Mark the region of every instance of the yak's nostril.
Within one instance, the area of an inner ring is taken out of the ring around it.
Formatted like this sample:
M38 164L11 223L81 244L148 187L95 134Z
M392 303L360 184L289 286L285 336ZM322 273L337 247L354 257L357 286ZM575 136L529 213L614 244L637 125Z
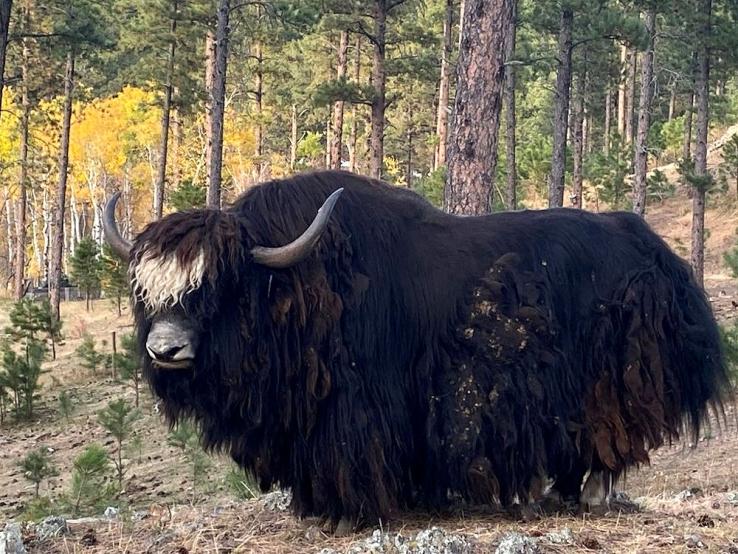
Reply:
M192 357L189 343L178 345L164 344L160 345L154 344L147 343L146 347L150 356L154 361L166 363L169 362L178 362L187 360Z
M155 357L158 359L165 361L170 361L175 358L176 354L182 350L183 346L176 345L178 346L173 346L166 349L154 351Z

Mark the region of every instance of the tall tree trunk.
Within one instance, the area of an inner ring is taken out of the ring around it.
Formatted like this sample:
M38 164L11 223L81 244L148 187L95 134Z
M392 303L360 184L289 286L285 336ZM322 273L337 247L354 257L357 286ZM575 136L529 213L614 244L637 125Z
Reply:
M653 83L654 67L654 50L656 31L656 11L652 7L646 14L645 23L649 38L648 46L642 58L641 85L638 118L638 127L634 155L635 176L634 181L633 212L639 215L644 216L646 205L648 158L648 134L650 126L650 113L654 87Z
M67 233L69 244L69 253L73 254L81 238L80 235L80 219L74 186L70 189L69 212L69 225Z
M9 190L6 187L4 197L4 205L6 220L7 250L8 260L8 269L12 277L15 265L14 260L15 242L14 238L15 234L14 227L15 227L13 215L13 201L10 196Z
M173 168L172 183L173 189L179 188L182 178L182 162L184 138L184 128L182 119L182 115L177 108L173 109L172 121L173 145L172 158Z
M621 141L625 141L625 123L627 111L627 92L626 87L628 71L628 47L623 43L620 48L620 76L618 84L617 117L617 132Z
M609 156L610 150L610 137L611 131L612 109L612 92L608 84L605 91L605 114L603 132L603 153L607 156Z
M357 172L358 162L358 154L357 150L358 144L358 121L359 113L356 104L352 104L352 118L349 142L349 169L353 172ZM361 73L361 35L356 34L355 50L354 73L353 78L356 85L360 85Z
M207 178L210 176L212 165L213 135L212 137L213 107L213 90L216 60L216 55L217 45L214 32L209 28L206 33L205 42L205 130L205 167Z
M30 101L28 93L29 83L28 67L29 53L27 39L23 38L22 43L21 76L22 80L21 118L20 123L20 174L18 207L16 215L16 255L14 291L15 300L20 300L24 294L26 238L26 212L28 180L28 154ZM28 5L24 9L24 23L28 23Z
M625 119L625 144L632 144L634 139L634 127L635 97L637 62L638 54L634 47L628 50L626 91L627 95Z
M467 0L460 0L459 17L458 43L458 51L460 52L462 47L462 43L464 35L464 27L466 15L466 9Z
M330 167L333 169L341 169L343 142L344 101L339 100L334 103L333 116L333 128L330 155ZM341 31L337 59L337 80L342 81L346 80L348 49L348 31Z
M371 85L374 92L371 104L370 166L369 171L370 176L377 179L382 178L383 168L384 146L384 123L386 103L386 74L385 70L386 36L387 0L374 0L374 14L373 61L371 80Z
M207 204L209 208L219 209L221 205L221 190L223 147L223 133L226 79L228 56L228 45L230 0L219 0L217 12L216 43L216 53L213 78L213 85L211 93L212 115L211 129L212 145L210 158L211 162L207 195Z
M700 39L697 61L697 73L695 81L695 94L697 106L696 137L694 173L696 177L701 180L707 181L707 146L709 115L709 77L710 63L708 42L711 30L711 16L712 0L698 0L699 11L698 16L704 19ZM693 191L693 202L691 263L696 281L702 286L704 282L704 228L706 183L698 182Z
M29 205L31 218L32 241L34 256L38 270L42 275L45 262L44 253L39 241L38 232L39 208L38 210L39 203L38 202L35 188L31 186L31 201Z
M434 170L446 164L446 152L448 137L448 123L450 80L450 60L452 52L452 33L454 9L454 0L446 0L445 13L443 25L443 36L439 85L439 96L437 114L436 130L438 141L435 151Z
M516 100L515 96L516 82L515 66L510 64L515 54L517 18L517 0L513 0L513 12L509 28L507 30L505 44L505 59L506 63L505 72L504 101L506 109L505 115L506 125L506 156L507 166L506 170L507 176L506 205L508 210L515 210L517 202L516 198L517 188L516 139Z
M575 104L573 110L573 153L572 186L571 203L574 208L582 208L583 161L584 105L586 74L586 67L584 67L577 81L577 88L575 96Z
M572 43L573 11L568 8L562 9L558 45L558 64L554 105L553 130L553 148L551 172L549 178L548 207L563 207L566 152L566 139L568 124L572 67Z
M51 251L49 259L49 295L53 316L58 320L60 316L60 291L64 241L64 222L69 155L69 150L74 82L74 74L75 56L72 47L69 48L66 62L62 129L60 138L59 159L59 178L55 205L52 206L51 221Z
M685 111L685 118L683 139L682 156L685 159L691 159L692 127L693 117L695 98L694 91L692 91L688 97L687 107Z
M178 5L179 0L172 0L172 11L170 27L170 40L168 54L166 80L161 127L160 154L154 202L154 215L156 219L161 219L163 212L164 194L165 188L169 133L173 87L173 79L175 59L176 39L176 30L179 6Z
M327 120L326 118L326 125L325 129L326 135L326 144L324 162L324 166L326 169L330 167L330 156L331 134L331 113L329 109Z
M413 151L414 129L411 122L412 118L412 110L408 114L408 119L410 122L407 127L406 138L406 152L405 183L407 187L411 189L413 186Z
M505 41L505 31L509 29L513 18L513 0L467 0L463 29L464 35L457 65L457 82L452 131L448 145L447 159L448 173L444 196L444 208L451 213L471 215L489 213L496 169L498 136L504 79Z
M257 40L254 45L254 57L256 58L255 83L255 118L256 122L255 133L255 155L257 166L257 181L261 181L264 169L263 150L263 145L264 141L263 134L263 85L264 81L263 76L263 46L261 42ZM258 17L260 17L260 9L258 6L257 11Z
M670 96L668 108L668 115L667 119L669 122L673 120L675 111L676 101L676 83L671 88L670 92Z
M6 50L8 42L8 36L11 8L12 10L12 0L0 0L0 106L2 106L3 89L4 79L4 72L6 56ZM3 116L0 110L0 118Z
M298 125L297 104L292 104L291 123L290 148L290 169L295 170L297 150L298 136Z

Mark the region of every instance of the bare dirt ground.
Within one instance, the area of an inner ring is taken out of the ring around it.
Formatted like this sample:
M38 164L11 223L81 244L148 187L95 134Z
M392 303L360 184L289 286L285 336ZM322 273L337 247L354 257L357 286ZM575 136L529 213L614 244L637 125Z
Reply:
M638 514L612 512L603 516L559 516L523 521L501 514L458 513L450 518L418 513L386 524L383 530L409 537L433 525L464 536L475 552L492 552L508 531L534 536L542 552L671 552L702 551L738 554L738 414L734 406L728 406L726 423L705 430L696 445L684 441L654 452L651 465L632 472L619 487L643 508ZM301 522L263 498L250 501L235 501L222 482L229 464L225 459L214 458L206 487L194 490L189 470L180 452L166 443L167 431L147 390L141 392L142 419L135 425L143 440L141 450L132 457L124 498L130 509L117 520L84 520L70 525L70 534L49 541L37 542L31 532L25 539L29 552L58 553L162 552L173 553L203 552L308 553L327 548L342 552L371 536L372 529L342 539L323 534L313 522ZM117 382L108 375L93 375L81 368L75 352L85 331L91 333L99 344L115 330L119 335L131 331L128 310L119 318L108 303L99 300L91 313L85 313L83 303L68 303L63 306L66 340L56 361L49 363L36 415L32 424L7 424L0 429L0 522L19 517L25 503L33 497L32 487L23 477L16 464L27 452L42 445L50 447L60 475L42 486L41 493L55 497L67 487L73 459L93 440L111 448L113 444L97 422L97 413L110 400L121 396L133 402L134 392L130 385ZM738 286L722 265L723 253L735 244L738 215L733 200L711 205L707 215L706 285L718 319L724 322L738 318ZM688 254L691 216L684 190L650 210L648 220L683 257ZM58 412L58 395L64 389L72 393L78 407L67 424ZM0 302L0 326L5 326L9 304Z

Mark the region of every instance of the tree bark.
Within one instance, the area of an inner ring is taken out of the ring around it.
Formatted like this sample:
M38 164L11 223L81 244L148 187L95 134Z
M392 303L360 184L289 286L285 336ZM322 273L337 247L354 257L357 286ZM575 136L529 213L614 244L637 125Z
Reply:
M295 169L296 161L298 137L298 124L297 105L293 103L291 113L291 124L290 147L290 169L293 170Z
M583 163L584 129L584 103L586 76L586 68L583 68L581 73L578 78L573 117L573 130L572 134L573 142L572 194L571 195L571 203L573 208L582 208Z
M712 0L698 0L699 11L698 16L704 19L697 59L697 73L695 81L695 94L697 106L696 137L694 172L696 177L706 181L708 176L707 167L707 144L709 117L709 75L710 65L708 41L711 31L711 16ZM701 287L704 282L704 228L706 183L700 182L694 187L693 194L692 238L691 251L691 263L695 279Z
M331 120L331 113L329 109L327 120L326 118L325 130L326 142L324 161L324 166L326 169L330 168L330 156L331 134L332 129Z
M226 75L227 73L230 0L219 0L217 12L216 43L216 51L211 98L212 108L211 137L212 145L210 158L211 162L207 195L207 207L215 209L219 209L221 205L221 190L223 147L223 132L225 101Z
M384 143L384 123L386 103L386 73L385 68L387 0L374 0L374 33L373 42L373 62L371 78L371 83L374 93L371 104L370 166L369 171L370 176L377 179L381 179L383 171Z
M627 46L623 44L620 49L620 78L618 83L617 120L617 132L621 142L625 140L625 122L627 110L627 98L626 87L628 71L628 50Z
M31 201L29 205L31 218L32 240L34 255L39 273L43 274L43 269L45 265L45 260L43 248L40 245L38 235L38 220L39 220L37 195L34 188L31 186Z
M443 32L439 86L439 96L437 114L436 130L438 141L435 150L434 170L446 164L446 152L448 137L449 96L450 88L450 60L452 52L452 35L454 4L454 0L446 0L445 13L443 25Z
M257 40L254 45L254 56L257 63L255 73L255 118L256 122L255 131L255 156L257 167L257 182L262 180L264 167L263 152L264 135L263 130L263 86L264 82L263 75L263 46L261 42ZM260 16L260 9L257 9L258 18Z
M648 46L642 57L641 88L638 117L638 127L634 155L635 176L634 181L633 212L639 215L644 216L646 207L648 159L648 134L650 126L650 115L654 86L653 82L654 72L654 51L656 31L656 10L652 8L646 13L645 24L649 38Z
M337 170L341 168L343 144L344 101L340 100L334 103L333 114L333 128L330 155L330 167ZM348 31L341 31L340 35L337 59L337 80L342 81L346 80L347 69L348 47Z
M626 91L627 95L625 118L625 143L629 145L633 143L634 137L634 128L635 96L637 62L638 54L634 47L628 50Z
M163 209L168 151L168 145L172 98L173 92L173 77L175 60L176 40L176 32L178 8L178 0L172 0L172 12L170 28L171 33L168 54L166 79L162 118L161 129L160 154L159 163L154 202L154 215L156 219L160 219L163 213Z
M20 172L18 208L16 214L16 252L14 282L14 296L16 300L20 300L24 292L25 270L26 262L25 258L26 246L26 224L28 177L28 151L30 102L28 93L29 83L28 67L29 53L27 39L23 38L22 43L21 76L22 80L21 116L20 125ZM27 5L24 9L24 22L28 22L28 10Z
M561 19L558 43L558 65L554 103L553 134L553 148L551 172L549 178L549 196L548 201L549 207L563 207L566 152L566 142L570 97L572 65L572 43L573 11L567 7L561 11Z
M174 107L172 114L172 125L173 143L172 160L173 166L172 185L175 190L180 186L182 178L182 156L184 140L184 130L182 118L182 114Z
M358 165L358 154L357 150L358 144L358 121L359 113L356 104L352 104L352 118L349 142L349 168L351 172L356 172ZM354 73L354 81L356 85L360 85L361 73L361 35L356 34L355 50Z
M612 93L608 85L605 91L605 114L603 132L603 152L605 156L609 156L610 150L610 137L611 131L612 109Z
M217 46L214 32L210 29L207 30L205 41L205 130L205 167L208 180L211 172L212 162L211 158L213 146L212 126L213 116L213 91Z
M69 155L69 146L71 126L72 105L74 86L74 76L75 56L72 47L69 48L66 62L62 129L60 138L59 159L59 178L55 203L52 207L51 220L51 252L49 258L49 294L53 317L60 319L60 292L63 251L64 243L64 221Z
M505 70L504 102L506 109L506 158L507 166L506 170L507 176L506 200L507 210L516 210L517 176L516 151L516 100L515 96L516 82L515 66L508 63L514 58L516 42L517 10L517 0L513 0L513 12L509 28L507 29L505 45L505 60L507 64Z
M8 263L8 270L12 278L14 269L15 266L14 261L15 242L14 237L15 234L14 229L15 226L13 216L13 201L10 196L9 190L6 187L4 195L4 204L6 220L7 249Z
M0 0L0 108L2 105L4 83L4 72L6 56L6 52L8 41L8 36L11 8L12 10L12 0ZM0 110L0 120L2 116L2 112Z
M471 215L489 213L491 209L491 198L496 170L498 135L504 81L505 35L513 19L513 0L467 0L462 42L457 69L457 83L452 130L447 149L448 174L444 195L444 208L451 213Z
M675 111L676 101L676 83L671 88L670 92L670 96L668 108L668 114L667 119L669 122L673 120Z
M691 153L692 131L693 114L695 98L694 91L689 94L687 107L685 111L685 117L683 141L682 156L685 159L691 159Z

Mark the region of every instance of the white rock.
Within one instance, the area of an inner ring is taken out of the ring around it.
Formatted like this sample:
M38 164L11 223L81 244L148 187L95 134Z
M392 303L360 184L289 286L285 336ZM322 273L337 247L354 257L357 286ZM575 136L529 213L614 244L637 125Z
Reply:
M5 525L4 531L0 532L0 554L26 554L27 552L22 539L21 527L20 524L14 522L10 522Z
M37 537L41 542L57 536L65 534L69 531L65 517L57 516L50 516L45 518L35 526L35 532Z
M496 549L495 554L539 554L541 551L535 539L526 535L512 532L505 535Z
M568 545L574 543L574 537L572 532L570 528L566 527L559 531L554 531L546 534L545 538L548 542L553 544Z

